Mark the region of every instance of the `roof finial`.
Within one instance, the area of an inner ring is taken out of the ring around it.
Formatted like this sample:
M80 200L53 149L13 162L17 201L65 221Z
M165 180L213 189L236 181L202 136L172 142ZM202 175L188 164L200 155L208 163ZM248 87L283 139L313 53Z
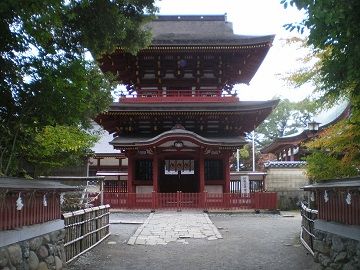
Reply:
M184 126L178 123L171 129L181 129L185 130Z

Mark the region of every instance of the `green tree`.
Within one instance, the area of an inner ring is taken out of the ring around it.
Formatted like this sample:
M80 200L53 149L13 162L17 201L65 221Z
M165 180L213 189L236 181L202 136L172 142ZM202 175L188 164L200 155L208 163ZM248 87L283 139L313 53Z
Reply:
M287 99L284 99L279 102L279 104L266 120L260 125L259 125L255 131L255 140L259 148L260 147L265 146L273 141L277 138L295 133L304 128L306 128L307 124L313 116L316 109L316 105L308 99L305 99L299 102L292 102ZM248 135L249 139L252 139L251 134Z
M324 131L320 137L305 144L308 149L312 150L312 154L306 158L308 164L307 169L308 178L314 181L320 181L337 177L336 178L353 176L358 174L358 170L360 157L360 146L359 142L360 138L360 126L351 124L349 124L347 120L342 120Z
M35 136L31 146L25 154L26 160L34 166L35 176L38 171L46 173L52 168L66 167L75 165L82 161L77 158L89 155L89 150L94 144L97 141L98 137L83 131L80 128L72 126L62 126L59 125L55 126L46 126L42 131L35 134Z
M73 0L65 1L55 0L33 1L21 1L3 0L0 4L0 161L0 174L15 174L21 169L19 161L23 160L31 162L28 155L36 145L38 133L43 134L49 126L61 126L78 129L85 136L84 129L89 127L89 120L107 107L111 100L111 92L115 85L111 77L103 74L93 59L97 59L105 52L111 52L119 46L132 54L150 43L150 34L142 27L157 10L152 0Z
M305 10L307 16L300 22L295 22L285 27L290 30L304 31L306 28L309 32L307 43L313 50L317 61L313 67L307 70L303 70L293 77L298 85L309 82L313 83L315 89L320 95L319 99L320 103L330 106L335 102L344 99L349 100L352 112L348 120L336 125L320 136L319 141L308 145L310 150L319 151L323 156L330 155L333 161L337 163L337 168L345 165L349 167L345 173L341 170L332 170L332 174L326 177L333 178L357 174L360 167L360 156L353 151L359 153L360 145L360 61L360 47L359 43L360 35L360 19L359 15L360 2L355 0L346 1L326 0L315 1L305 0L281 0L285 8L289 5L294 5L299 9ZM315 180L323 179L321 163L321 158L319 154L314 154L308 158L309 172ZM334 142L340 143L336 146Z
M240 149L239 150L239 170L242 171L250 170L252 165L252 157L250 156L252 152L251 146L250 144L246 144ZM237 152L233 154L231 164L231 169L234 171L238 170L237 169L237 161L238 157L237 156Z

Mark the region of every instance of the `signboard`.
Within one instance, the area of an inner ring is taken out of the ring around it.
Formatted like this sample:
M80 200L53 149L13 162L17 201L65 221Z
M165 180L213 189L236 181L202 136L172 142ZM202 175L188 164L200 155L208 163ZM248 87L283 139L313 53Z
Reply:
M249 195L250 193L250 185L249 176L245 175L247 176L240 176L241 186L241 194L244 195Z
M194 174L194 160L165 160L165 174L168 175L177 175L180 170L181 174Z

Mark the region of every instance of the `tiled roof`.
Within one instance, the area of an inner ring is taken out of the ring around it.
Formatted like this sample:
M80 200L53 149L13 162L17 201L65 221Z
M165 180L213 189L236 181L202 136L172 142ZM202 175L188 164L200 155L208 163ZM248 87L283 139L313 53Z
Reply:
M360 188L360 176L355 177L329 180L314 184L305 186L303 188L304 190L323 189L330 189L337 188L341 189L345 188Z
M92 126L93 124L93 130L99 135L99 139L92 148L92 152L93 151L97 154L102 154L106 157L106 154L111 155L120 155L120 153L118 150L114 150L112 146L108 143L112 140L113 140L113 136L111 135L106 131L99 125L93 121Z
M266 168L301 168L305 166L306 164L306 162L304 161L269 161L264 164Z
M153 36L153 45L204 45L208 44L215 45L252 45L268 43L272 43L275 35L259 36L255 36L237 35L233 33L232 23L227 21L225 15L188 15L184 16L180 15L174 16L159 16L153 21L146 26L150 28Z
M53 181L37 180L20 178L10 177L0 177L0 189L15 190L59 190L60 192L64 191L68 191L77 190L78 188L79 187L70 186L62 184L58 182Z
M261 153L274 153L289 146L298 146L300 143L305 141L312 137L313 133L307 129L304 129L292 134L275 139L273 142L266 146L261 149ZM345 118L349 115L350 111L350 107L348 102L344 101L344 102L337 104L332 108L324 111L315 116L314 120L320 123L319 132Z

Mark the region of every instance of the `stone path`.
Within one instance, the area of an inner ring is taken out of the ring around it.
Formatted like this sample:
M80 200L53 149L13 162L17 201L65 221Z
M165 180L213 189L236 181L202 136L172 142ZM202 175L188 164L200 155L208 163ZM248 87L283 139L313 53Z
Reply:
M147 219L136 231L132 237L128 240L127 244L132 245L165 245L170 242L179 242L185 244L189 244L185 239L192 238L206 238L209 240L223 239L218 230L211 221L206 213L189 212L185 213L181 212L161 212L159 213L151 213Z

